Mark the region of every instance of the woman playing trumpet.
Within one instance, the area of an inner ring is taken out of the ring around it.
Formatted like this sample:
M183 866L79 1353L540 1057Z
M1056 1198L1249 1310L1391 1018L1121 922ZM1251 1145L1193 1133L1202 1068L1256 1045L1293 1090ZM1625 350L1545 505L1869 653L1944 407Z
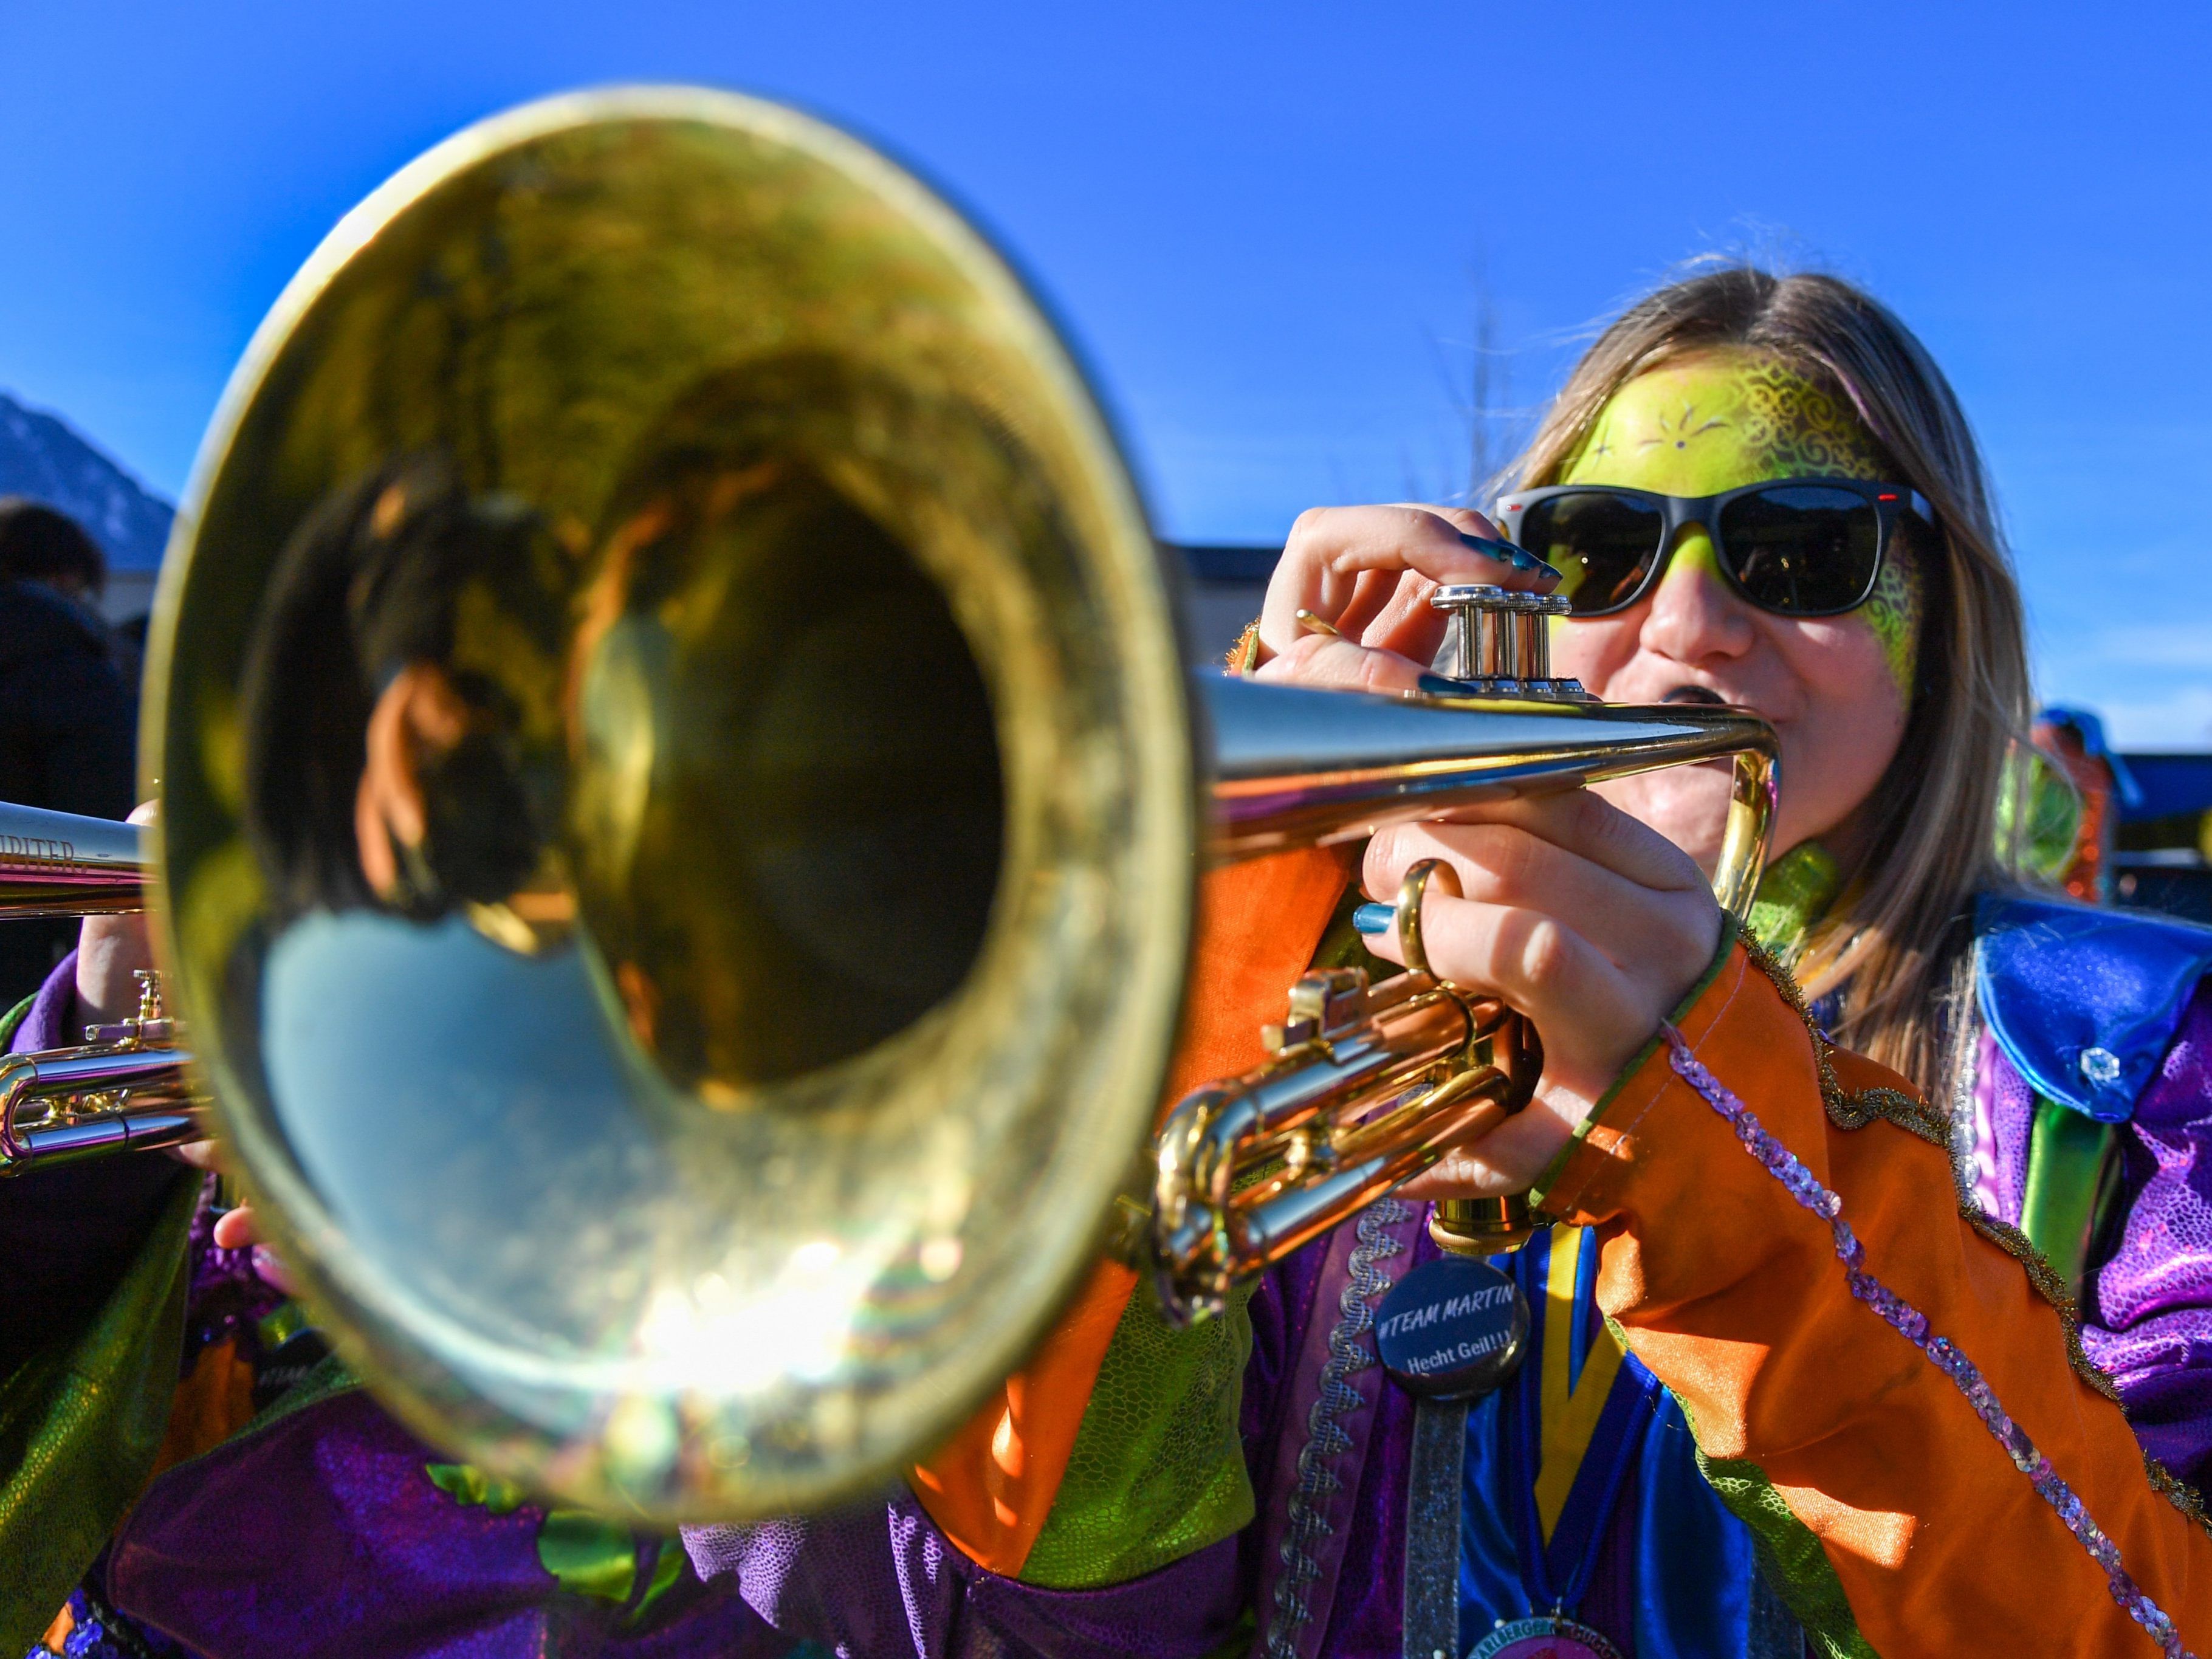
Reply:
M1545 1085L1524 1115L1276 1270L1219 1326L1166 1334L1142 1295L1080 1305L1024 1375L890 1504L857 1516L691 1535L702 1569L732 1571L771 1623L871 1651L1398 1654L1423 1586L1407 1581L1415 1402L1380 1374L1370 1327L1389 1286L1432 1255L1417 1200L1527 1189L1559 1225L1511 1266L1538 1314L1521 1371L1469 1411L1443 1571L1460 1653L2128 1652L2212 1628L2212 1551L2190 1492L2212 1450L2212 1261L2197 1245L2212 1218L2188 1176L2212 1117L2210 933L2033 897L2001 851L2007 772L2030 709L2020 607L1972 434L1942 374L1893 316L1840 282L1726 268L1652 295L1600 338L1548 414L1497 517L1414 506L1318 510L1300 519L1236 666L1270 679L1382 691L1417 686L1442 641L1432 586L1470 580L1567 594L1553 663L1609 701L1724 702L1764 714L1782 744L1778 853L1742 939L1705 884L1723 820L1725 773L1682 769L1377 836L1357 878L1387 901L1417 860L1443 860L1464 896L1434 891L1422 921L1436 971L1528 1011L1545 1041ZM1345 954L1350 919L1374 957L1399 958L1390 913L1346 894L1344 867L1314 854L1213 878L1189 1049L1208 1049L1213 1073L1250 1064L1287 974Z
M732 1589L778 1633L730 1619L724 1644L820 1639L851 1653L1397 1654L1417 1596L1407 1540L1443 1511L1455 1650L1594 1652L2112 1651L2212 1617L2196 1523L2178 1504L2209 1443L2193 1371L2206 1267L2174 1242L2201 1213L2185 1178L2203 1105L2201 935L2022 899L1992 848L2008 742L2027 712L2018 609L1966 428L1942 379L1895 320L1841 284L1728 270L1656 295L1609 331L1570 383L1498 518L1419 508L1343 509L1301 520L1240 666L1267 678L1383 689L1415 684L1439 642L1430 586L1474 580L1569 594L1558 660L1604 697L1747 705L1778 726L1785 768L1777 863L1754 918L1759 954L1721 917L1703 883L1722 797L1701 775L1500 809L1376 839L1357 876L1380 899L1422 858L1449 863L1462 896L1437 891L1422 918L1437 969L1526 1009L1546 1039L1546 1089L1512 1126L1273 1271L1222 1321L1175 1332L1128 1275L1103 1271L1020 1375L887 1499L831 1516L687 1536L700 1575L659 1604L727 1620ZM1529 1188L1560 1227L1512 1265L1540 1319L1519 1374L1469 1412L1442 1504L1412 1502L1418 1407L1376 1364L1370 1328L1388 1289L1430 1256L1422 1198ZM1215 877L1178 1085L1250 1065L1287 981L1316 958L1394 957L1389 917L1358 914L1348 863L1317 854ZM173 1629L258 1503L251 1440L157 1480L124 1541L169 1574L149 1621ZM383 1446L417 1538L476 1536L507 1514L353 1398L284 1418L301 1469L336 1470L341 1443ZM641 1604L667 1557L619 1540L631 1599ZM481 1644L507 1630L483 1597L459 1613ZM315 1512L379 1523L325 1479ZM2089 1293L2075 1369L2066 1285ZM409 1627L424 1653L459 1628L423 1616ZM278 1651L233 1620L225 1650ZM1817 1000L1802 1012L1778 955Z

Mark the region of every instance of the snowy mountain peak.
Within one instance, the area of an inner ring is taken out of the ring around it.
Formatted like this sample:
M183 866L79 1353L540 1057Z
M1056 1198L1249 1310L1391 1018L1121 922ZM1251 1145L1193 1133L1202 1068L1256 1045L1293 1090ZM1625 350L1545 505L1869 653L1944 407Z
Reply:
M27 407L0 392L0 495L21 495L43 501L74 516L102 546L113 569L150 571L159 567L174 514L171 506L149 493L135 478L59 417Z

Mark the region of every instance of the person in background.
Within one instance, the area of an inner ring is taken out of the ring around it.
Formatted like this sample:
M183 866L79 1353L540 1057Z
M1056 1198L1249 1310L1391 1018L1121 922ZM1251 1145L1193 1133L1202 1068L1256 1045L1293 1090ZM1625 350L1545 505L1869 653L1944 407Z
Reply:
M16 1278L0 1305L0 1659L460 1659L825 1658L768 1630L730 1582L702 1583L678 1542L612 1518L547 1505L419 1442L374 1402L329 1349L233 1194L166 1158L143 1154L39 1171L0 1185L0 1246ZM556 649L565 614L533 578L562 556L533 514L467 495L433 459L404 458L333 495L305 522L278 560L259 615L240 707L253 847L282 917L373 912L425 925L459 908L503 913L512 937L550 811L524 696L512 683L533 654ZM36 998L0 1015L0 1052L45 1049L131 1007L135 969L150 964L143 915L87 918L81 948L50 974ZM204 1164L213 1150L204 1142L178 1155Z
M2073 810L2055 815L2062 822L2071 822L2071 835L2054 852L2051 878L2070 896L2087 903L2108 904L2113 901L2112 860L2117 822L2124 811L2140 805L2140 793L2122 757L2108 745L2100 718L2087 710L2055 707L2040 711L2031 731L2038 751L2066 783L2046 786L2055 793L2070 785ZM2031 835L2049 814L2030 811Z
M0 499L0 801L107 818L123 818L134 802L136 697L110 630L93 607L106 584L106 561L97 544L73 519L44 504L13 495ZM58 919L15 923L0 930L0 1007L10 1006L32 993L76 941L76 922Z

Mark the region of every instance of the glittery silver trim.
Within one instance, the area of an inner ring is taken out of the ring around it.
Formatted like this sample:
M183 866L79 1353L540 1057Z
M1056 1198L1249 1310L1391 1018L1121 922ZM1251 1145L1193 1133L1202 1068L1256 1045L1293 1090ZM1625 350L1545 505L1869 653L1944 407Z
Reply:
M1279 1553L1284 1571L1276 1586L1266 1644L1267 1659L1297 1659L1297 1636L1313 1617L1306 1589L1322 1573L1314 1552L1332 1533L1322 1507L1343 1485L1330 1464L1353 1445L1341 1422L1364 1401L1346 1379L1377 1362L1369 1334L1374 1323L1374 1301L1391 1282L1377 1270L1377 1264L1403 1252L1405 1247L1386 1231L1413 1213L1401 1200L1384 1198L1368 1206L1357 1219L1356 1243L1348 1258L1349 1279L1339 1299L1340 1316L1331 1333L1319 1394L1308 1416L1308 1437L1297 1462L1297 1483L1287 1506L1286 1522Z

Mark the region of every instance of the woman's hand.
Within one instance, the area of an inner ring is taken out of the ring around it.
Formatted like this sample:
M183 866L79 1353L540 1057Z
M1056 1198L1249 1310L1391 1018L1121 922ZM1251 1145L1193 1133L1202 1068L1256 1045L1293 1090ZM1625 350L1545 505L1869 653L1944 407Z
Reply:
M1422 859L1443 859L1460 879L1463 898L1432 882L1422 908L1423 944L1433 971L1457 986L1495 994L1533 1020L1546 1051L1543 1079L1531 1106L1466 1152L1456 1152L1403 1190L1407 1196L1427 1199L1524 1190L1565 1144L1577 1126L1710 965L1722 932L1719 908L1698 866L1663 837L1589 792L1577 789L1468 810L1455 822L1401 826L1376 834L1366 851L1363 884L1370 896L1392 904L1407 869ZM1366 937L1370 952L1401 962L1395 927Z
M1311 508L1297 519L1267 588L1260 628L1262 664L1255 677L1319 687L1380 691L1413 689L1440 647L1447 619L1426 602L1439 584L1478 583L1527 591L1548 592L1559 579L1559 572L1503 540L1489 520L1469 509L1418 505ZM1302 611L1335 631L1325 632L1300 619Z
M82 925L76 979L78 1024L110 1024L135 1016L139 1004L137 972L155 966L144 914L88 916ZM266 1282L287 1294L296 1294L295 1286L273 1251L258 1243L251 1208L242 1205L222 1214L214 1225L213 1242L220 1249L252 1248L255 1271ZM168 1149L173 1158L203 1170L216 1167L217 1143L209 1139ZM146 802L133 810L127 821L142 825L152 823L159 813L157 802Z
M262 1280L288 1296L298 1295L298 1286L275 1251L262 1242L251 1205L240 1204L218 1215L212 1230L212 1243L220 1249L251 1249L253 1270ZM201 1140L170 1149L172 1156L200 1170L216 1169L217 1146L213 1140Z
M1721 931L1718 908L1698 867L1662 837L1585 790L1461 811L1454 823L1400 827L1376 836L1367 851L1364 884L1370 896L1391 904L1407 867L1425 857L1446 860L1461 880L1464 898L1432 887L1423 913L1430 963L1441 976L1473 990L1493 992L1532 1018L1546 1047L1545 1077L1531 1108L1465 1153L1456 1153L1404 1190L1417 1199L1525 1189L1711 963ZM1394 690L1416 688L1441 642L1446 619L1426 603L1436 585L1473 581L1525 591L1549 592L1559 573L1499 539L1489 521L1465 508L1397 505L1311 510L1300 517L1270 584L1261 618L1262 678L1339 689ZM1374 953L1399 960L1395 929L1368 938ZM1299 611L1332 625L1334 634L1312 628Z
M82 924L75 979L79 1025L112 1023L136 1016L139 1000L136 973L155 966L143 913L88 916ZM128 823L142 825L151 823L158 815L158 802L142 803L129 815Z

